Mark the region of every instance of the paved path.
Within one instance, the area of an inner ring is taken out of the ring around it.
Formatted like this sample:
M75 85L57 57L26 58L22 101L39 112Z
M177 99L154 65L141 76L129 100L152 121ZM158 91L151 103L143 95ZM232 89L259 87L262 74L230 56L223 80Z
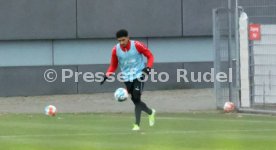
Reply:
M66 95L35 96L27 97L0 97L0 113L12 112L13 113L43 113L45 106L51 104L56 106L59 112L133 112L133 104L130 100L120 103L113 100L113 93L98 93L94 94L88 94ZM154 108L159 112L182 112L193 111L216 110L216 104L213 92L213 89L184 89L182 90L175 90L153 91L145 91L143 94L143 98L146 103Z

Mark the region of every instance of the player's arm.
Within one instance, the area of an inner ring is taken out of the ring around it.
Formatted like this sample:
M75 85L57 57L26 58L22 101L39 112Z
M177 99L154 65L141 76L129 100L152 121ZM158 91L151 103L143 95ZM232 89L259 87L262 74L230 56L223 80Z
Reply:
M112 50L111 60L110 65L106 73L107 78L108 77L112 74L115 73L116 70L118 66L118 59L116 53L116 46L114 46Z
M103 84L108 77L114 73L115 73L116 70L118 66L118 59L116 53L116 46L114 46L112 50L111 60L108 70L107 68L107 72L105 73L103 81L100 83Z
M135 46L139 53L143 54L147 59L147 67L143 69L143 73L144 72L148 74L149 73L151 68L153 67L154 57L150 50L149 50L147 46L146 46L142 43L138 41L135 41Z

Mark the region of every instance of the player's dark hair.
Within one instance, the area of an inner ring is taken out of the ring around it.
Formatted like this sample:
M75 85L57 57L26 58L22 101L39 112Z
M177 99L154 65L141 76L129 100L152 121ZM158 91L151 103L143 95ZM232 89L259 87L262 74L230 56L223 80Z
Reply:
M116 36L118 38L124 37L128 37L128 31L124 29L120 29L122 30L117 31Z

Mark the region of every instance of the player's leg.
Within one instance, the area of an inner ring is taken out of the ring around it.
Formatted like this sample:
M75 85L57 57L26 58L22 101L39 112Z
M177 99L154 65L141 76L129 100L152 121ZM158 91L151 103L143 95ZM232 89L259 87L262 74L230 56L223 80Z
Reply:
M150 125L151 127L154 123L154 120L155 110L153 109L148 108L148 107L145 103L141 101L141 96L144 84L144 83L136 79L132 82L125 82L125 84L129 93L131 94L131 98L135 106L135 124L133 130L140 130L139 125L140 127L141 113L143 111L144 111L148 114L149 114L150 121Z
M133 94L133 90L134 90L133 86L134 88L133 84L134 86L133 82L125 82L126 87L128 92L131 96L131 98L135 106L135 112L134 110L135 116L135 122L134 126L132 130L136 131L140 130L140 126L139 128L140 123L140 119L141 113L137 107L137 104L136 99L132 98L134 97Z
M144 86L144 82L140 82L139 80L134 80L134 84L133 93L134 97L138 100L135 100L139 103L136 104L136 108L137 108L139 112L139 116L138 116L140 119L141 115L141 111L142 111L146 112L149 116L149 125L152 126L154 125L155 121L155 113L156 113L155 109L151 109L141 100L141 96L143 91Z
M151 114L151 110L147 107L145 103L141 102L141 96L142 86L144 85L140 84L140 82L136 79L132 82L125 82L127 88L129 93L131 94L131 99L133 102L135 106L135 111L134 109L135 115L135 124L139 126L140 124L141 116L141 112L144 111L148 113L149 114Z
M140 82L139 80L134 80L133 87L134 85L133 92L133 101L137 102L136 103L136 104L140 110L145 112L150 115L151 113L152 115L152 111L141 99L141 97L144 85L144 82Z
M135 117L136 121L135 119L135 125L136 123L139 127L141 118L142 107L141 105L140 94L138 88L134 86L135 84L133 83L133 89L131 95L131 99L133 102L135 106Z
M142 111L146 112L149 116L149 125L152 126L154 125L155 121L155 112L157 112L153 109L150 109L142 100L141 102L141 97L144 85L144 82L140 82L139 80L134 80L133 95L133 100L135 103L135 110L137 115L136 117L140 124L141 113Z

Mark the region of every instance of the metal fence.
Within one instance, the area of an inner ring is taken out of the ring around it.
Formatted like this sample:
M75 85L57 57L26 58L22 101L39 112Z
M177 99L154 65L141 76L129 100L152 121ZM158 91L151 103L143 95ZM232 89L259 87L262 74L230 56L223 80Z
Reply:
M255 24L260 25L260 38L257 40L250 40L249 44L250 66L250 88L251 108L258 110L270 111L271 110L276 110L275 103L276 105L276 1L270 0L251 0L248 2L245 0L239 0L239 5L241 5L248 16L249 24Z
M249 74L248 79L249 85L249 101L248 110L252 111L273 112L276 108L276 0L222 0L227 2L227 6L213 10L213 35L215 51L215 59L214 64L215 72L225 72L229 73L226 69L232 68L233 81L223 83L216 81L215 84L215 88L218 108L222 108L224 103L227 101L233 101L240 109L244 105L240 104L245 100L241 96L243 93L247 94L247 91L242 89L240 85L244 83L244 78L241 79L244 71L239 67L248 61L248 70ZM242 12L246 12L248 19L248 25L245 27L250 27L248 36L249 38L247 42L246 39L240 39L240 31L239 20ZM259 30L260 36L255 39L250 39L251 33L251 26L255 25L259 26ZM240 45L245 43L249 45L245 45L249 50L241 52ZM248 53L248 58L244 57L240 57L240 54L244 53Z
M217 107L221 109L226 101L231 101L239 105L238 98L238 90L237 86L238 84L237 79L238 81L237 71L239 70L237 65L238 61L237 57L238 57L236 48L237 46L237 33L236 16L235 12L236 12L234 5L231 1L225 1L224 6L213 10L213 39L215 51L215 56L214 67L216 75L220 73L225 73L232 78L232 81L228 78L227 82L220 82L216 79L214 84L217 101Z

